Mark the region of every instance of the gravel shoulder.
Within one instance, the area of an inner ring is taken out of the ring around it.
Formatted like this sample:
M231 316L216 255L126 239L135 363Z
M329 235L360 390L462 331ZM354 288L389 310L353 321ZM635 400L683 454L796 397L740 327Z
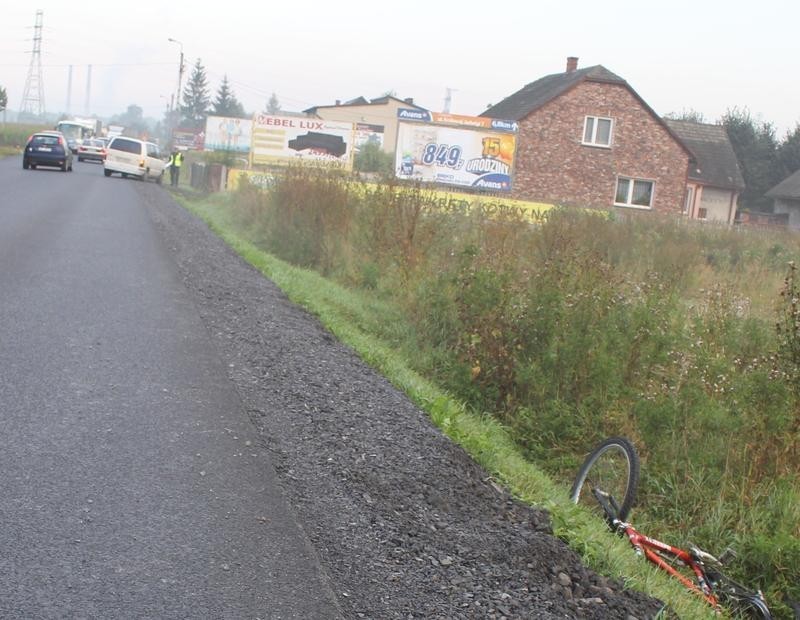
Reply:
M419 618L603 618L642 619L656 616L660 603L589 571L565 544L551 535L548 513L521 504L491 482L487 473L433 425L426 414L327 332L314 317L286 299L276 286L247 264L199 220L175 203L169 194L152 184L142 184L139 189L150 215L172 253L204 324L228 367L228 373L264 446L269 450L284 493L311 542L346 618L404 619Z

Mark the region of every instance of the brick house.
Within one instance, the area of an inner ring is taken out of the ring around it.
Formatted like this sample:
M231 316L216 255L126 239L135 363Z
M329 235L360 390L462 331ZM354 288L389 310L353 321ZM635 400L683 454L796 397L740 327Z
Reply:
M734 151L724 126L678 120L666 120L667 125L693 154L689 169L686 195L683 214L693 219L734 224L736 219L738 197L745 188L745 183Z
M515 167L513 197L571 206L641 210L680 214L683 208L691 153L660 118L625 80L600 65L578 70L577 58L569 57L565 72L544 77L528 85L485 111L481 116L514 120L520 124Z

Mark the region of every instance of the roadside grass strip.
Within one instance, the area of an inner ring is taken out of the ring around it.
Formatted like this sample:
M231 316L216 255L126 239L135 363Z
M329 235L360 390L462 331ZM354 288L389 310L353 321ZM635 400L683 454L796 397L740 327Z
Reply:
M557 484L544 472L522 457L505 428L492 417L475 413L411 369L403 357L360 327L376 322L368 314L375 304L367 295L343 288L313 271L292 266L261 250L235 233L225 206L208 199L189 199L175 195L180 204L199 217L244 259L277 285L290 299L317 317L324 326L424 410L445 434L465 449L476 461L517 498L532 505L544 508L551 513L554 534L569 544L595 572L623 581L625 587L644 592L664 602L671 613L685 619L718 617L701 599L633 553L628 542L612 534L602 520L570 502L567 489Z

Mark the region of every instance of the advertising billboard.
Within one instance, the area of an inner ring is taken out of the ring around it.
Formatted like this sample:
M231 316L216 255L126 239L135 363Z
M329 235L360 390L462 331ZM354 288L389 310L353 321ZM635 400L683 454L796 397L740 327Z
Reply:
M287 164L301 161L319 165L352 169L353 161L354 124L301 117L289 117L260 114L254 118L251 157L253 165Z
M512 177L518 125L515 121L437 113L401 108L398 112L398 135L395 165L395 173L398 178L499 192L510 192L512 187Z
M249 154L253 121L248 119L213 116L208 116L206 122L206 126L204 138L204 151L232 151L245 154Z

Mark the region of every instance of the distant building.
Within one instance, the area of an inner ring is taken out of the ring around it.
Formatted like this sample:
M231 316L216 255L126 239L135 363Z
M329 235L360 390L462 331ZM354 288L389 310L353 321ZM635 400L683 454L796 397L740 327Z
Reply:
M739 167L738 161L724 126L676 120L666 120L667 125L692 153L693 157L689 167L686 196L684 203L683 213L692 219L720 222L731 224L735 223L738 197L745 188L745 183Z
M578 58L569 57L565 72L546 76L529 84L484 112L481 116L519 121L519 130L514 179L514 197L572 206L610 208L680 214L683 208L691 153L666 124L624 79L600 65L578 70Z
M790 229L796 230L800 230L800 169L771 189L766 194L767 197L773 198L774 204L773 212L777 215L781 215L787 218L787 224Z
M371 100L361 97L341 103L338 99L334 105L326 105L314 106L303 111L306 115L330 121L349 122L357 125L356 146L372 141L380 144L383 150L394 155L396 144L398 122L397 117L397 110L401 108L407 108L425 111L426 109L415 104L412 98L402 99L388 95Z

